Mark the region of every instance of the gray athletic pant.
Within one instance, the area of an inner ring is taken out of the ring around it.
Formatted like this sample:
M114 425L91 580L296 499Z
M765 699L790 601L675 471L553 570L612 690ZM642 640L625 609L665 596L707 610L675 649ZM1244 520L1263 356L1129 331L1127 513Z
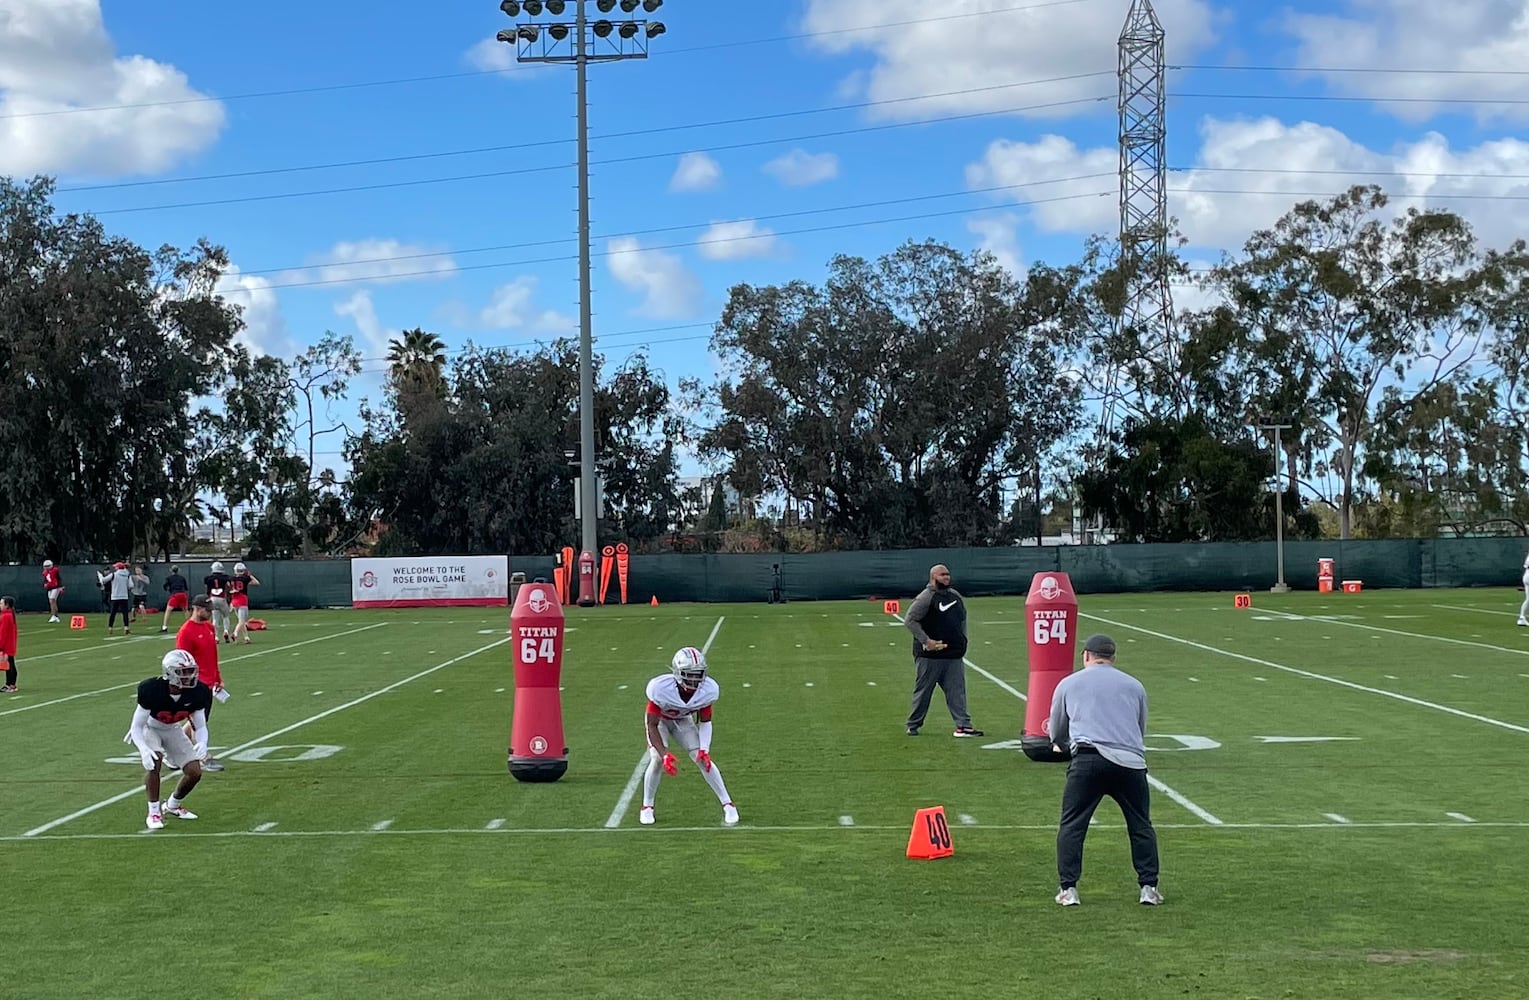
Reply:
M910 715L906 726L916 729L923 725L936 685L943 689L947 706L957 728L968 728L972 725L967 709L964 662L959 658L936 658L916 657L915 661L916 675Z

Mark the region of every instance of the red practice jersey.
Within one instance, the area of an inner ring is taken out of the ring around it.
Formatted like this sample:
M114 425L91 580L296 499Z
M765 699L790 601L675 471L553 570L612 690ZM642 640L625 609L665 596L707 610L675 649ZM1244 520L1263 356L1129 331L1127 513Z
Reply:
M178 631L176 648L190 652L198 664L198 678L210 687L222 684L218 661L219 652L217 635L212 622L198 622L193 619L185 622Z
M0 612L0 655L16 656L18 638L16 618L13 611L7 610Z
M57 589L62 586L61 579L61 571L56 567L50 567L43 570L43 585L44 589L49 590Z

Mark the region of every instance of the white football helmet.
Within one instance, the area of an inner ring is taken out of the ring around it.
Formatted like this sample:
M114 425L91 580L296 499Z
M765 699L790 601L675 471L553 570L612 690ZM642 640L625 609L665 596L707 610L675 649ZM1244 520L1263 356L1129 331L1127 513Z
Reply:
M162 659L162 677L176 688L191 688L196 685L198 678L198 666L192 654L183 649L175 649L166 653Z
M45 569L54 567L54 562L51 560L44 560L43 565Z
M677 651L672 660L672 671L680 687L687 690L696 690L707 676L707 664L704 654L697 648L687 646Z
M222 573L225 571L224 564L220 561L216 561L211 564L210 573Z
M237 562L234 568L235 575L245 573L247 570L247 566L242 562Z

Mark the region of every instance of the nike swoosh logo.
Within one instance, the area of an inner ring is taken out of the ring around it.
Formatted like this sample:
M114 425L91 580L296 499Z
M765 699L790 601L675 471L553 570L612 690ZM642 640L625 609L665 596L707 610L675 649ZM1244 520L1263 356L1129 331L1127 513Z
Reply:
M944 612L955 606L959 602L953 601L948 604L939 604L938 607L941 612Z

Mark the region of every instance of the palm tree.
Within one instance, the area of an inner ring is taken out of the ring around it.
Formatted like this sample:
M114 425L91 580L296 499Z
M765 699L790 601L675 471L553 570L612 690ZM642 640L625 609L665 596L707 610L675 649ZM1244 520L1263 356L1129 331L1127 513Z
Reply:
M392 378L400 390L407 388L427 391L438 394L444 385L443 373L446 361L445 344L438 335L417 328L403 332L401 337L389 341L388 359Z

